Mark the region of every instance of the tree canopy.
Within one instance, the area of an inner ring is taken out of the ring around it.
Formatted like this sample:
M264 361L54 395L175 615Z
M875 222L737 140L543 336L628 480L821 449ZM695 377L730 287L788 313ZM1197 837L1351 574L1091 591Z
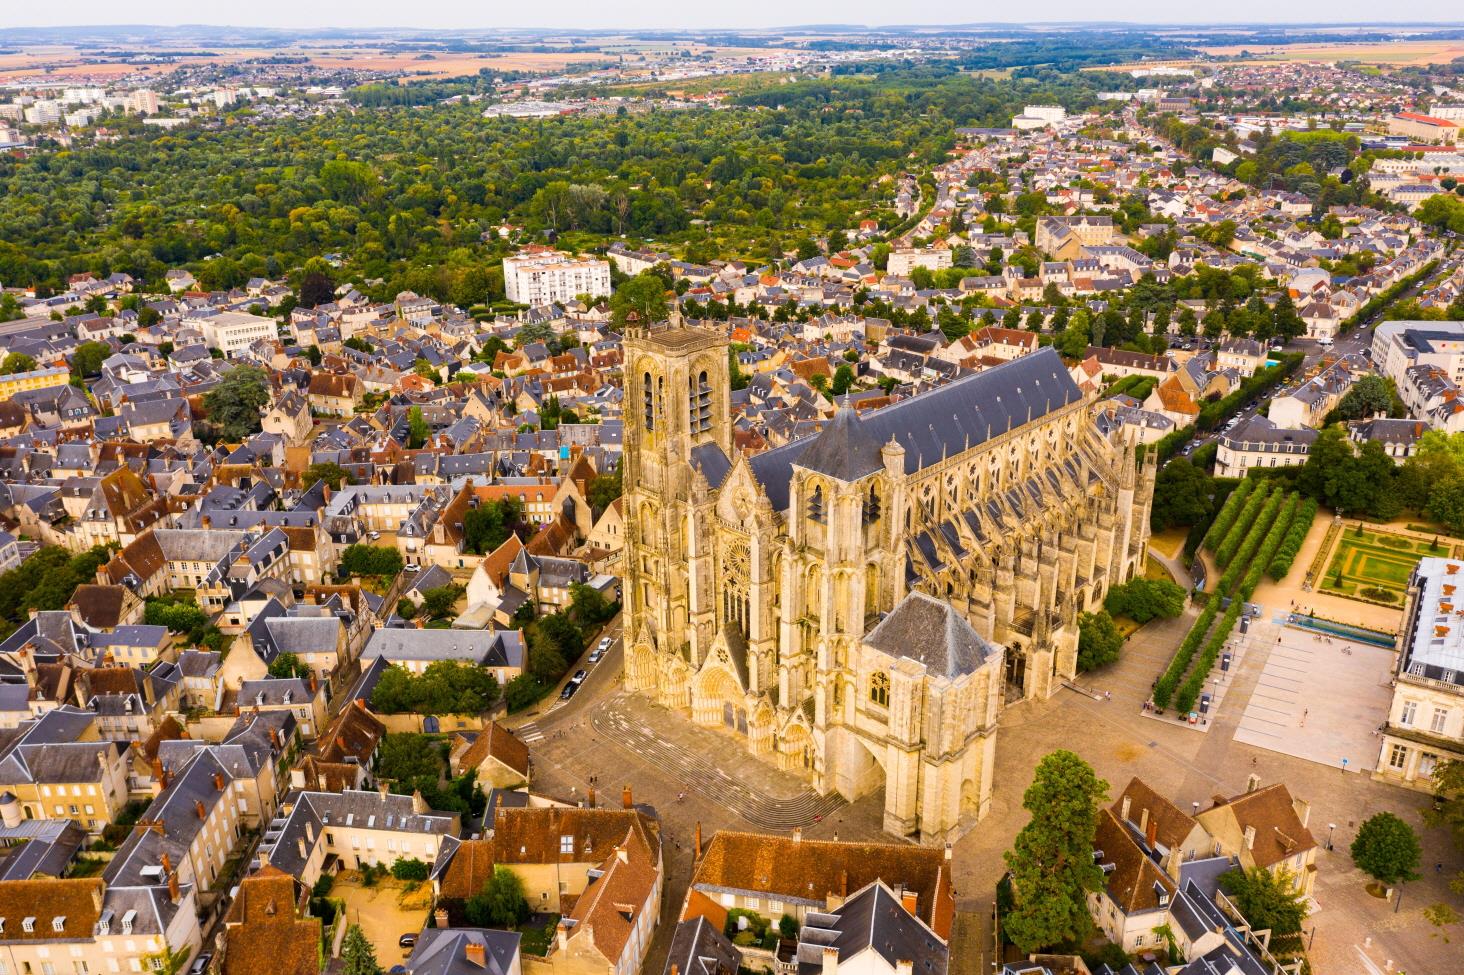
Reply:
M1098 820L1098 804L1106 799L1108 783L1095 775L1091 767L1073 752L1059 750L1046 755L1036 768L1034 778L1023 798L1023 806L1032 816L1004 857L1011 873L1015 904L1002 920L1006 934L1024 955L1059 944L1084 941L1094 928L1087 901L1088 894L1103 888L1103 874L1092 855Z
M1101 609L1098 613L1081 613L1079 619L1078 670L1087 671L1115 662L1119 657L1124 640L1109 612Z
M1351 845L1350 852L1355 864L1368 875L1385 884L1394 885L1419 878L1417 870L1421 859L1421 846L1414 829L1392 812L1379 812L1364 821Z
M259 367L239 365L228 371L217 386L204 395L204 403L210 421L223 439L234 441L242 440L260 431L262 412L271 399L268 375Z

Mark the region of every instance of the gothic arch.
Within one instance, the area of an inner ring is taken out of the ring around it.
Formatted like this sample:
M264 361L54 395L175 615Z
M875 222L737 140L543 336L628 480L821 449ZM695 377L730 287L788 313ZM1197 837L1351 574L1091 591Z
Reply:
M727 725L744 732L748 731L748 720L746 706L746 694L735 674L714 656L708 658L708 662L691 680L693 719L699 724L712 727Z
M794 720L787 725L778 743L778 764L780 769L802 774L811 774L815 768L815 743L811 732L801 720Z

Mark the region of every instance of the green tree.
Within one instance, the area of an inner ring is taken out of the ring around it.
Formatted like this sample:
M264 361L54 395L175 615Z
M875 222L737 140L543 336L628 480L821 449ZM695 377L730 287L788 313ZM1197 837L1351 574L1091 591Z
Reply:
M1395 418L1404 416L1406 411L1392 380L1382 376L1369 374L1361 377L1351 386L1326 419L1327 424L1369 418L1379 414Z
M1270 929L1274 937L1299 933L1307 912L1306 897L1295 885L1294 876L1284 871L1274 873L1259 866L1248 871L1232 870L1222 874L1219 880L1221 887L1250 925L1257 930Z
M323 481L333 490L337 490L344 484L354 484L354 480L349 473L333 461L321 461L308 466L301 476L301 484L308 488L318 482Z
M526 918L529 912L522 882L512 870L502 865L496 865L491 876L485 883L481 892L468 898L464 908L467 919L471 925L481 927L514 928Z
M17 352L10 352L0 362L0 374L7 375L32 371L37 368L37 361L29 355Z
M99 375L104 361L112 355L112 347L105 342L90 341L79 344L71 356L70 362L72 375L81 378Z
M221 436L226 440L239 441L259 432L262 412L271 400L268 375L259 367L239 365L230 370L215 388L204 395L204 402L210 422L216 426Z
M1421 846L1413 829L1399 817L1389 812L1378 812L1364 822L1349 849L1356 866L1375 879L1390 886L1417 879L1419 875L1417 871L1421 858Z
M422 594L422 609L431 619L441 619L450 614L455 604L465 591L462 586L450 584L425 590Z
M408 412L408 449L413 450L422 449L430 435L430 430L420 406L412 406Z
M269 664L268 671L269 676L273 678L306 678L310 676L311 670L297 655L291 652L285 652L280 654Z
M623 492L621 463L618 459L613 470L597 475L589 485L587 499L597 516L605 511Z
M664 321L668 316L667 288L664 280L654 273L644 272L620 284L609 299L613 325L622 327L633 318L643 325Z
M312 308L335 301L335 284L327 274L319 270L312 270L303 275L299 289L299 308Z
M1079 618L1078 670L1087 671L1115 662L1119 657L1124 641L1113 619L1107 610L1101 610L1097 613L1082 613Z
M401 572L404 564L400 551L393 547L358 543L350 546L342 553L340 569L343 576L373 576L388 578Z
M832 393L836 396L844 395L852 387L855 376L853 369L846 363L838 366L835 372L831 389Z
M1141 625L1157 618L1175 618L1183 611L1185 599L1185 589L1168 579L1150 579L1137 576L1129 582L1112 588L1105 601L1105 607L1112 615L1126 617Z
M1448 760L1436 765L1433 775L1435 802L1423 812L1425 822L1432 827L1447 829L1456 849L1464 852L1464 761ZM1456 892L1464 893L1464 871L1460 871L1450 884Z
M1156 475L1151 511L1151 528L1156 532L1179 526L1190 526L1201 523L1213 511L1214 479L1190 462L1189 458L1176 458L1169 461Z
M1038 765L1032 783L1024 795L1023 806L1032 816L1004 857L1011 872L1015 904L1003 919L1004 930L1024 955L1060 943L1085 941L1094 928L1087 902L1088 894L1103 889L1103 874L1092 855L1098 819L1098 804L1106 800L1108 783L1098 778L1088 764L1071 751L1058 750L1046 755Z
M522 515L522 506L515 498L505 498L481 504L476 508L470 508L464 515L463 527L465 548L476 554L486 554L495 550L513 534L520 524Z
M610 602L599 590L582 583L572 583L570 587L571 601L569 611L575 622L584 627L594 627L611 619L618 610L618 604Z
M382 969L377 961L373 947L358 925L352 924L348 928L343 940L341 953L344 975L381 975Z

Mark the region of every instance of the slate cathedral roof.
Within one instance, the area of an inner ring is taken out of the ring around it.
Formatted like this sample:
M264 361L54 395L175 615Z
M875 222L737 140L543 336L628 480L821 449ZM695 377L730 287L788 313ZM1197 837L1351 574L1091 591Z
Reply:
M820 433L752 457L749 464L776 510L786 510L794 464L846 480L863 476L880 467L879 449L892 438L903 447L905 471L908 475L1082 399L1082 394L1055 350L1050 347L959 380L932 391L861 416L842 410Z

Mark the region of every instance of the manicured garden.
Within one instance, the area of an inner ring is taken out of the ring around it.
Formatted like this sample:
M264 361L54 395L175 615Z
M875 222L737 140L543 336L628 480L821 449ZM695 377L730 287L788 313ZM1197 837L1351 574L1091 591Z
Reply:
M1450 545L1382 531L1366 529L1359 525L1341 532L1319 587L1324 591L1349 598L1401 606L1412 571L1421 557L1446 555Z

